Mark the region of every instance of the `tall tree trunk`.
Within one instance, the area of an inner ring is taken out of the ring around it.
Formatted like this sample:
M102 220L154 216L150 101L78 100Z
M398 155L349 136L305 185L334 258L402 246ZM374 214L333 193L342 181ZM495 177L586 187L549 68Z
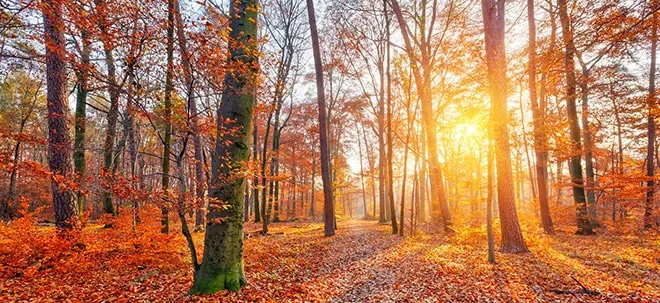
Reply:
M261 203L262 225L262 233L268 233L268 226L270 222L271 210L271 198L268 194L267 181L267 172L266 168L268 157L268 142L270 134L271 124L273 114L272 112L268 114L266 125L266 129L263 142L263 148L261 158L261 165L260 169L261 177Z
M378 160L379 196L379 223L383 224L387 222L387 197L386 188L387 178L386 180L387 172L387 159L386 152L385 129L385 89L384 68L382 58L379 62L380 88L378 111L378 149L379 153Z
M511 161L507 112L506 73L506 62L504 42L505 18L505 2L496 0L482 0L482 9L485 37L486 58L488 74L488 79L491 102L491 128L490 133L494 140L495 155L496 159L498 207L500 216L502 240L500 251L510 253L528 252L519 224L513 189L513 178Z
M590 222L593 226L598 226L597 218L595 208L595 204L596 202L594 189L595 183L595 177L593 161L593 143L592 134L589 125L588 119L589 113L588 101L589 99L589 87L590 69L580 60L582 72L582 81L580 81L580 85L582 106L581 118L584 138L584 148L585 166L586 184L585 191L587 198L587 209Z
M376 181L374 172L375 168L375 161L373 158L373 153L369 143L367 139L366 131L363 125L362 132L365 148L367 159L369 165L369 169L371 177L371 182L372 204L372 211L373 219L377 218L376 217L376 206L377 202L376 195Z
M548 188L548 163L547 140L546 131L544 127L545 113L545 108L539 106L537 95L536 74L536 30L534 10L534 0L528 0L527 2L529 40L528 51L529 61L528 66L529 88L530 100L532 111L534 131L534 148L536 160L536 183L538 190L538 198L543 229L546 234L554 234L554 229L549 207Z
M427 160L426 153L427 151L426 146L426 142L423 130L418 136L420 143L421 141L419 152L419 160L421 163L420 167L419 188L418 195L420 203L419 205L418 212L417 222L426 222L426 215L427 195L428 177Z
M80 188L84 188L85 177L84 177L86 165L85 158L85 143L86 121L86 109L88 90L88 81L90 64L91 44L86 30L81 30L81 36L82 44L80 68L76 71L77 81L77 86L75 116L75 128L73 157L74 163L74 170L77 178L77 182ZM83 216L85 205L85 198L82 191L78 190L76 194L79 216Z
M180 4L178 0L173 0L174 12L178 42L184 68L184 78L187 90L188 105L190 112L190 126L192 131L195 163L195 201L198 206L195 223L196 229L202 228L204 224L204 215L205 203L204 198L206 181L204 177L204 172L202 154L202 144L201 139L202 135L199 128L199 115L197 107L197 100L195 96L193 72L194 71L187 45L183 22L181 14Z
M98 24L100 31L104 52L107 71L108 92L110 99L110 105L107 116L107 126L104 144L104 172L109 182L103 193L103 204L104 212L110 214L117 214L113 203L112 184L113 177L111 169L113 164L113 160L116 135L116 127L118 118L119 96L119 89L116 77L116 71L114 59L112 43L108 28L109 22L107 15L107 3L103 0L95 0L98 17Z
M323 75L323 70L320 51L318 35L316 24L313 0L306 0L311 36L315 65L319 118L320 147L322 176L323 180L324 200L324 210L325 236L331 236L335 234L335 222L334 201L330 165L330 158L328 146L328 132L327 121Z
M366 218L365 219L369 217L367 212L366 191L364 176L365 172L364 171L363 158L362 141L357 120L356 119L355 125L356 123L356 128L359 153L360 173L360 178L362 191L363 213L364 211L363 218Z
M442 173L438 157L438 153L436 131L436 123L434 117L433 103L431 89L431 72L433 67L431 65L431 54L428 53L430 40L423 36L420 38L424 44L421 50L421 68L416 62L419 60L411 41L410 34L407 29L408 28L397 0L390 0L391 5L401 29L407 55L414 64L411 65L419 97L421 101L423 128L426 134L429 166L429 174L432 187L431 196L431 204L438 203L439 210L432 209L432 220L443 223L445 231L452 232L451 225L451 217L445 191ZM422 5L422 15L425 16L426 5ZM419 31L424 35L426 30L422 26Z
M134 180L138 177L141 182L143 177L139 176L137 170L138 145L136 135L136 126L134 117L135 113L134 100L134 88L133 84L135 80L133 73L134 64L129 63L128 68L129 77L128 78L129 88L127 96L127 109L126 126L128 133L128 145L130 161L131 178ZM139 205L138 199L133 198L133 225L137 224L139 221L138 211ZM133 182L133 190L138 190L140 182Z
M258 73L257 38L258 0L234 1L234 7L230 11L230 55L227 62L230 66L224 80L224 90L221 103L217 113L217 130L218 136L222 135L223 140L216 141L213 169L213 180L210 184L209 197L223 202L228 208L210 205L207 217L203 261L196 273L191 293L213 293L223 289L236 291L246 283L243 267L243 215L244 199L243 185L246 179L243 175L243 162L249 158L249 143L252 115L256 92L256 78ZM226 129L237 130L226 134Z
M644 229L652 228L653 224L653 220L652 216L655 202L654 200L655 186L655 176L654 171L655 165L654 158L656 131L655 119L657 114L656 109L656 90L655 85L656 75L656 62L658 37L657 28L657 14L654 14L651 19L652 24L651 29L651 63L649 77L649 83L647 105L647 161L647 169L646 173L648 178L644 217Z
M487 215L486 219L487 223L486 227L487 229L488 253L488 259L489 263L493 264L496 262L495 257L495 246L494 242L493 221L493 209L494 187L493 177L494 173L494 151L492 139L489 135L488 143L487 168Z
M163 139L162 168L162 173L161 184L164 196L169 193L171 144L172 123L171 125L172 104L171 101L173 89L174 65L173 60L174 38L174 0L168 0L167 38L167 63L165 85L164 108L164 113L165 127ZM162 227L161 231L164 233L169 233L169 207L168 202L164 201L161 210L161 221Z
M316 161L317 157L312 156L312 164L311 185L310 206L310 215L313 221L315 220L315 209L316 199L315 195L316 187L315 189L316 167Z
M391 90L390 45L390 19L388 15L387 0L384 0L383 6L386 24L386 65L387 95L387 155L387 165L388 173L387 171L388 185L387 183L389 205L391 218L392 233L397 234L398 230L395 206L394 195L393 170L393 147L394 143L393 140L392 117L392 94ZM400 222L403 226L403 217Z
M575 47L573 41L573 33L570 24L568 13L566 0L558 0L559 16L562 29L562 34L565 50L565 56L564 61L567 93L566 94L568 118L569 122L572 153L570 165L570 170L572 182L574 201L576 206L577 226L577 234L586 235L593 234L592 227L589 221L583 180L581 158L581 135L576 106L576 83L574 56L575 54Z
M259 202L259 173L257 170L254 174L254 177L252 181L252 193L253 205L255 217L254 222L257 223L261 221L260 209ZM256 164L258 160L258 130L257 123L254 122L252 140L253 138L253 160Z
M44 37L47 85L48 133L48 161L51 172L58 177L51 180L51 185L56 225L59 230L71 230L79 227L77 205L74 193L67 184L59 184L72 178L71 155L71 145L68 128L67 116L68 108L66 96L66 86L67 80L65 55L66 45L64 34L65 29L61 1L44 0L42 9L44 28Z

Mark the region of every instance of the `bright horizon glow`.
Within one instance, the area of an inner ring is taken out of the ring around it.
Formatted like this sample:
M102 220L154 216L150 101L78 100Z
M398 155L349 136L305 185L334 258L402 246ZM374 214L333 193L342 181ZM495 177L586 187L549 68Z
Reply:
M454 139L457 140L463 139L470 140L474 140L478 141L480 139L482 130L481 126L472 122L462 123L458 123L454 128Z

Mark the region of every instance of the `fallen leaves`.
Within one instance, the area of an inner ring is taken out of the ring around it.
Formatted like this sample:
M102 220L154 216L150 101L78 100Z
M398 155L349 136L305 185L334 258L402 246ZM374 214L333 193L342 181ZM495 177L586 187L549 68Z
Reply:
M158 216L142 215L143 223L133 232L125 217L118 218L114 228L105 229L98 225L91 225L85 228L81 236L85 246L75 248L56 241L53 229L34 226L20 233L14 225L0 227L0 242L5 245L0 250L0 301L34 301L45 302L67 300L84 302L93 301L131 302L138 301L165 302L597 302L658 302L660 298L660 253L657 249L658 236L608 236L586 237L564 234L551 237L531 232L527 235L532 253L519 255L497 254L497 265L487 264L485 237L480 228L460 230L452 237L432 233L403 238L389 233L389 227L370 221L340 221L336 237L324 237L321 223L289 223L271 224L271 235L251 237L245 240L245 269L249 284L238 293L223 292L205 296L187 296L193 276L185 240L178 234L159 234ZM601 295L581 294L572 276ZM246 231L256 234L260 225L246 222ZM194 234L197 245L201 247L204 234ZM553 289L569 290L566 294L554 293Z

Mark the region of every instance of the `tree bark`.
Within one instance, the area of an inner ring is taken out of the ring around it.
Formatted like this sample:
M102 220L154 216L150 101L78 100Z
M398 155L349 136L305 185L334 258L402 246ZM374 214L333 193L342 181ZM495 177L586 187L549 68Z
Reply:
M322 64L314 9L313 0L306 0L308 13L315 67L319 116L320 149L321 157L321 166L323 183L324 199L324 212L325 236L331 236L335 234L335 218L333 190L330 165L330 158L328 146L328 133L324 86L323 77L323 68Z
M56 0L44 0L42 10L44 26L44 37L47 84L48 132L48 159L49 167L54 176L51 182L51 187L55 216L56 226L59 231L77 229L79 225L77 206L75 195L68 185L64 183L72 178L71 155L71 143L69 135L67 117L68 109L66 95L66 86L67 80L65 54L66 48L64 33L65 29L61 2Z
M651 29L651 62L649 78L649 83L647 105L647 165L646 172L648 178L644 217L644 228L649 229L653 227L653 218L652 218L655 201L654 202L655 184L655 176L654 172L655 164L655 157L654 153L655 149L656 129L655 119L657 114L656 103L656 89L655 85L656 75L656 62L658 37L657 28L657 18L655 13L651 19L652 24Z
M568 13L566 0L558 0L559 16L562 29L562 37L565 49L564 68L565 66L567 111L569 123L572 152L571 151L570 171L571 175L574 201L576 206L577 228L576 234L587 235L593 234L592 227L589 221L585 193L582 169L581 158L582 149L581 144L581 135L576 106L576 82L574 57L575 53L575 47L573 41L573 33L570 24Z
M113 178L111 169L113 164L113 160L116 135L116 129L119 111L119 89L116 78L116 70L113 52L113 42L108 31L109 21L107 15L107 3L103 0L95 0L96 9L97 9L98 26L100 30L101 40L103 46L107 73L108 91L110 99L110 104L107 116L107 128L103 147L104 167L103 167L108 183L104 189L103 196L103 204L104 212L115 215L116 211L113 204L112 183Z
M536 183L538 190L538 198L543 229L546 234L554 234L554 229L549 207L547 170L548 166L547 138L546 131L544 127L545 113L545 108L539 106L537 95L536 72L536 28L534 10L534 0L528 0L527 2L529 40L528 53L529 59L528 66L529 88L530 100L532 111L534 131L534 148L536 160Z
M490 133L495 143L494 149L496 158L498 207L500 216L502 239L500 251L510 253L520 253L529 251L524 241L518 220L513 188L513 177L511 161L508 123L506 83L506 62L504 42L505 18L505 2L496 0L482 0L482 9L485 37L486 59L488 74L488 79L491 102L491 128Z
M77 82L77 86L75 116L75 128L73 157L74 161L74 169L78 184L80 188L84 188L86 163L85 156L86 110L87 95L89 90L88 85L90 62L91 46L88 34L86 30L81 30L81 37L82 43L80 67L76 70ZM81 190L76 192L79 216L83 216L85 205L85 198Z
M169 175L170 171L171 141L172 125L171 123L172 105L171 101L173 89L174 65L173 60L174 38L174 0L168 0L167 39L167 61L165 85L164 108L164 122L165 126L163 140L163 147L161 168L162 172L161 185L164 195L168 196L170 179ZM169 233L169 204L164 200L161 209L161 223L162 227L161 232L165 233Z
M259 202L259 172L255 172L254 177L252 181L252 193L253 205L255 217L254 222L257 223L261 221L260 209ZM258 157L258 128L256 123L254 123L253 130L253 138L252 136L253 142L253 159L254 163L257 163Z
M449 232L453 232L449 207L447 202L442 173L438 155L436 131L436 125L434 117L433 103L431 89L431 72L433 67L431 65L430 42L431 36L424 37L425 31L424 26L420 28L422 44L420 48L421 58L418 57L412 44L408 28L397 0L391 0L391 5L401 29L407 55L412 63L411 66L414 78L421 104L423 128L425 130L427 143L430 181L433 188L431 192L431 204L437 203L439 207L437 210L432 209L432 219L443 224L445 231ZM426 4L422 4L422 15L425 15ZM421 60L420 66L416 63Z
M193 75L194 69L190 57L187 45L183 22L181 14L180 4L178 0L173 0L174 11L173 11L176 24L176 28L179 47L184 67L184 78L187 89L188 106L190 111L190 126L192 131L195 165L195 201L198 208L196 212L195 222L196 230L204 226L205 205L204 196L206 189L206 181L204 177L204 172L202 154L202 147L201 136L199 126L199 115L197 107L197 99L195 98L194 81Z
M398 230L394 198L393 165L393 145L392 112L391 72L390 63L390 19L388 15L387 4L387 0L384 0L383 6L386 24L385 29L386 27L386 68L385 66L387 85L387 144L387 164L388 196L391 219L392 233L397 234ZM400 222L403 226L403 217Z
M494 150L492 140L491 138L488 139L487 172L487 214L486 221L488 248L488 261L492 264L496 263L495 256L494 231L493 233L493 208L494 184L493 180L494 168Z
M230 55L228 59L229 67L224 79L224 90L220 106L217 111L217 131L218 137L215 148L216 155L212 164L213 175L208 194L214 202L209 205L204 243L204 257L199 269L196 273L191 293L213 293L223 289L238 291L246 282L243 267L243 218L244 196L243 185L247 178L243 174L243 162L249 158L250 149L249 144L252 115L256 92L256 78L258 73L257 38L258 0L253 0L235 1L230 11ZM221 207L215 201L220 201L229 208Z

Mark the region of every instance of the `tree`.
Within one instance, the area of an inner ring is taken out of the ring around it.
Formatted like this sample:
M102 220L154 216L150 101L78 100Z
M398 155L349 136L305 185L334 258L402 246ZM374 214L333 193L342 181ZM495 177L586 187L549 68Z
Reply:
M80 29L80 35L82 47L80 49L80 65L75 69L77 78L76 89L75 125L74 146L73 154L74 164L74 168L78 183L82 189L84 186L84 177L86 169L85 148L85 142L87 106L87 98L89 91L89 72L91 60L91 43L88 31L81 26ZM78 190L77 195L78 212L82 217L85 207L85 198L82 192Z
M97 20L100 31L100 36L103 46L107 73L108 91L110 99L110 105L107 115L107 126L104 144L103 148L104 162L103 170L109 180L112 180L112 170L116 132L116 128L119 112L119 98L120 88L117 82L116 71L113 52L114 48L112 38L108 29L110 22L107 17L108 9L107 3L103 0L95 0L97 12ZM113 182L109 182L103 194L103 207L105 212L111 214L116 214L116 210L113 203L112 190Z
M528 25L529 37L528 53L529 59L528 66L529 88L530 101L532 110L534 132L534 148L536 160L536 182L538 189L538 199L542 224L545 233L550 234L554 233L552 220L549 207L548 196L548 191L547 168L548 164L547 137L544 126L545 108L539 106L537 95L536 52L536 28L534 12L534 0L527 0Z
M497 174L497 199L500 216L502 240L500 250L509 253L520 253L529 251L526 246L523 238L518 220L513 188L513 178L511 164L507 108L506 103L507 99L506 86L506 62L504 42L505 20L505 2L497 0L481 0L482 7L489 89L491 104L491 135L494 141L495 158Z
M164 195L167 196L169 192L170 175L170 166L172 126L172 102L173 88L174 66L173 58L174 46L174 29L175 25L174 16L174 0L167 0L168 13L166 31L167 29L167 40L166 44L167 60L164 97L164 135L162 139L163 148L162 152L161 177L161 187ZM161 231L164 233L169 233L169 207L167 201L163 201L163 206L161 206L161 223L162 227Z
M328 134L324 84L323 79L323 70L320 51L319 42L314 9L313 0L306 0L311 36L314 58L316 79L319 122L321 171L324 196L324 212L325 236L331 236L335 234L334 201L332 181L330 165L330 157L328 143Z
M576 206L577 226L578 230L575 234L586 235L594 234L589 219L586 201L583 176L581 158L581 135L580 126L578 120L576 105L576 88L577 84L575 72L575 64L574 60L575 52L575 46L573 40L573 32L571 28L568 13L566 0L558 0L558 10L562 31L562 39L564 43L565 52L564 61L564 70L566 81L566 106L569 125L571 146L572 151L570 165L570 172L572 181L573 197Z
M19 202L17 198L17 189L19 165L22 156L23 144L26 128L35 111L41 96L42 83L22 72L11 75L0 87L0 100L10 103L15 103L16 107L9 108L12 111L18 112L19 115L15 121L18 125L15 138L16 143L13 147L13 169L11 169L9 180L9 186L6 199L0 200L0 219L4 219L11 220L19 214ZM13 99L13 102L9 101Z
M209 206L204 243L204 254L203 261L195 272L194 283L190 293L212 293L225 289L237 291L246 283L243 266L243 218L245 173L242 171L244 162L249 158L251 124L256 88L256 76L258 72L257 39L257 30L258 0L243 0L234 2L230 9L229 26L230 31L228 67L224 80L224 91L220 105L217 111L217 137L214 160L212 166L213 175L209 190Z
M647 103L647 141L646 174L648 178L644 217L644 228L647 229L653 227L652 216L654 205L655 179L655 155L656 125L655 120L657 115L656 86L655 88L656 72L656 62L658 38L657 21L657 14L654 13L650 20L651 24L651 46L649 80Z
M46 58L48 125L48 163L53 174L51 185L56 225L59 230L72 230L79 227L78 212L74 193L67 182L72 178L71 155L71 145L68 128L67 113L68 109L66 95L66 85L67 79L65 53L66 49L64 35L64 24L62 2L55 0L43 0L42 5L42 10L44 26L44 44L46 49L45 60Z
M398 0L391 0L390 4L394 12L402 34L405 46L405 51L409 59L413 73L418 95L421 101L422 120L427 142L429 169L429 174L431 181L431 187L435 190L431 190L432 204L439 203L439 210L432 210L433 214L432 218L436 221L441 221L446 231L451 231L451 216L445 193L442 171L438 157L438 152L436 132L436 124L434 120L434 113L431 86L433 65L435 49L431 46L433 38L434 25L438 16L437 11L437 0L433 1L430 21L426 19L427 1L423 1L421 5L422 10L421 17L422 23L419 29L421 35L420 39L414 38L416 34L411 31L404 18ZM455 2L451 1L446 5L453 7ZM448 19L445 31L452 20ZM421 53L417 55L416 48ZM415 48L411 40L415 41ZM425 23L429 22L430 26Z
M388 15L387 0L383 0L383 7L386 25L386 37L387 41L386 50L386 63L387 97L387 162L388 200L391 219L392 233L397 235L398 229L397 224L395 204L394 200L393 167L392 159L393 157L393 144L394 146L392 135L393 135L392 122L392 102L391 81L390 42L390 19ZM403 218L400 225L404 225ZM381 137L385 135L382 133ZM401 210L403 214L403 208Z
M195 197L198 207L195 218L195 225L197 229L202 228L204 223L204 197L206 180L205 180L203 164L201 132L199 128L200 121L198 107L194 87L195 81L193 73L194 69L192 62L191 55L189 52L185 34L183 20L181 16L181 10L179 0L174 0L174 17L176 24L176 29L180 52L184 66L184 77L187 93L187 99L190 112L190 127L192 131L193 138L195 167Z

